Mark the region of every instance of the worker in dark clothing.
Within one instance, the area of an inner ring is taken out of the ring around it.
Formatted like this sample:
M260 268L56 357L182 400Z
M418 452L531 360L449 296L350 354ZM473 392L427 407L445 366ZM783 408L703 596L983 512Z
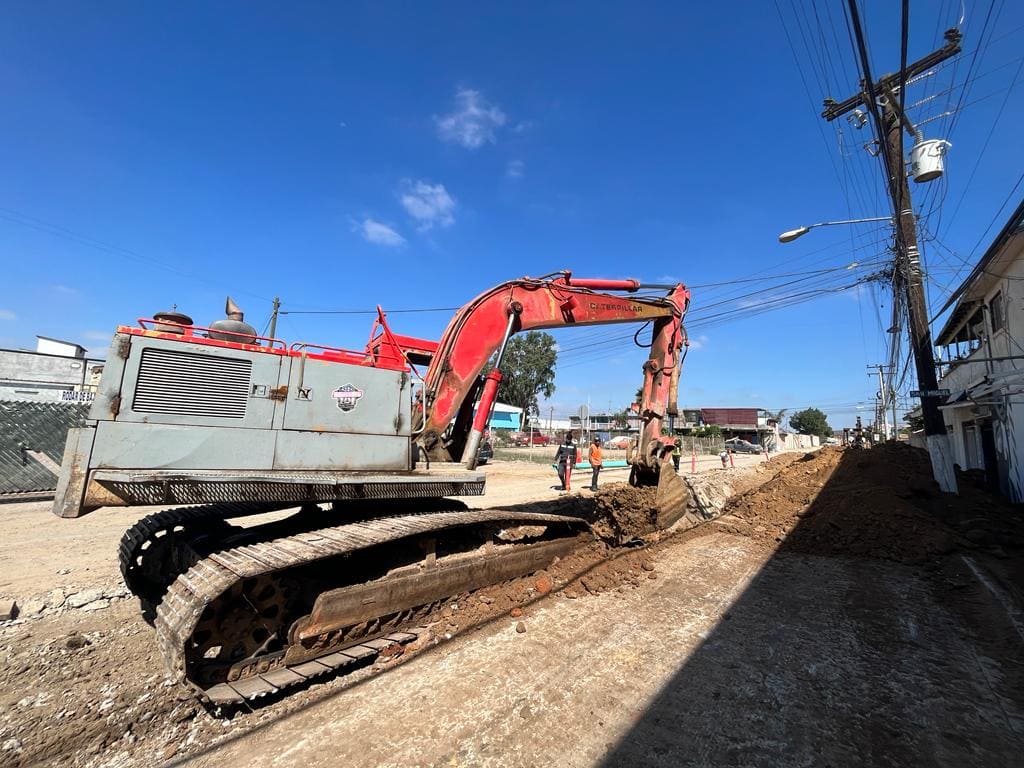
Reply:
M573 440L572 432L566 432L562 443L558 448L555 459L560 483L559 490L563 491L568 490L571 471L576 462L577 450Z
M672 454L672 459L675 471L678 472L680 467L681 453L681 440L677 438L674 442Z

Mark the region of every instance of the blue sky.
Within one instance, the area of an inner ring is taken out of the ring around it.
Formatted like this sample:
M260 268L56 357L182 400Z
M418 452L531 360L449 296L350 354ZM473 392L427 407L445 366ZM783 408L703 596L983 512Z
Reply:
M785 246L775 241L779 231L818 221L888 214L876 161L860 148L870 134L817 118L821 97L852 95L858 77L839 1L745 2L727 13L717 4L541 3L481 11L478 4L141 4L33 3L2 10L0 243L5 279L0 295L0 347L32 346L35 333L76 340L101 355L113 327L176 304L203 324L219 317L229 292L262 330L276 294L286 310L454 308L503 280L569 268L579 275L681 280L693 286L791 273L799 277L693 289L692 339L680 393L686 406L823 407L836 427L849 423L875 392L864 365L883 360L890 308L886 289L870 284L765 313L797 292L848 285L880 269L887 230L877 225L826 228ZM935 240L924 244L935 308L1010 213L1016 198L975 248L1024 168L1024 147L1015 131L1023 116L1019 72L1024 5L967 3L964 55L907 90L929 138L951 138L947 180L913 190ZM589 400L593 408L620 407L637 389L643 357L621 328L558 332L563 355L551 408L566 415ZM366 342L370 315L284 315L279 336L359 348ZM899 68L899 16L897 3L862 2L875 75ZM958 20L959 2L911 2L910 59L941 45L941 31ZM392 314L392 326L404 334L438 337L451 313ZM959 114L942 117L970 79Z

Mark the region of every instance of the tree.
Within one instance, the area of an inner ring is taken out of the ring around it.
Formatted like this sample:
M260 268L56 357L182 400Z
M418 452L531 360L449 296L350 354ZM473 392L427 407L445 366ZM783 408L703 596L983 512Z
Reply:
M524 334L513 336L508 343L502 365L503 376L498 393L498 400L523 409L526 416L538 414L538 396L549 398L555 390L554 380L557 355L554 337L547 333L536 331L531 331Z
M767 411L767 421L773 421L778 424L781 424L784 417L788 409L781 409L777 411Z
M913 415L910 413L906 413L903 419L909 424L909 432L924 430L924 419L923 415Z
M827 422L827 415L820 410L812 407L795 413L789 418L789 426L801 434L814 435L820 437L832 437L833 431Z
M694 428L692 431L692 435L696 437L718 437L722 435L722 431L720 426L715 424L711 424Z

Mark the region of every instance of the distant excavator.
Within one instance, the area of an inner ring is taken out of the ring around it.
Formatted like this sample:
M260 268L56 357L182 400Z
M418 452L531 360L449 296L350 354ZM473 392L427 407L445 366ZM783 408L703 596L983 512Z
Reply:
M640 404L643 427L630 457L632 484L657 486L657 528L667 527L684 514L688 493L671 465L672 437L663 433L664 420L675 415L689 294L684 285L647 285L635 280L579 279L566 270L539 278L517 278L486 291L458 310L439 342L395 334L380 309L363 351L259 337L229 298L226 319L201 328L183 313L165 313L117 329L86 426L70 431L54 507L56 515L73 518L106 506L175 506L144 517L124 534L119 550L122 574L156 630L159 646L172 673L212 704L237 704L373 658L384 648L416 637L410 631L447 598L539 570L590 538L588 521L572 514L502 509L471 509L450 497L483 495L484 475L476 470L478 450L500 386L505 348L514 332L615 323L651 323L652 333Z

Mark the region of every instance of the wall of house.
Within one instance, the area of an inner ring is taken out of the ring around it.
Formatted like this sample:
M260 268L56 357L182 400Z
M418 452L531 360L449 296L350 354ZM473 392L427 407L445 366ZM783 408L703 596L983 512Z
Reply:
M68 342L42 337L37 337L36 352L43 354L70 357L83 358L85 350L81 346Z
M1000 279L985 293L984 302L988 307L998 293L1002 295L1003 320L1001 328L992 331L989 338L967 357L968 362L955 366L940 380L940 387L950 389L953 396L964 390L983 385L986 381L1002 383L999 390L993 394L977 398L977 403L965 403L958 407L942 409L956 456L956 462L963 468L984 468L980 429L982 421L992 420L1001 491L1013 501L1024 502L1024 237L1018 236L1009 245L1010 266L1000 270ZM982 358L1014 356L1021 359L986 361ZM987 327L991 322L992 313L987 311ZM972 424L976 429L965 431L964 426Z
M0 397L13 400L68 401L65 392L93 390L98 382L99 375L94 369L102 370L102 361L50 355L18 350L0 350ZM85 401L84 397L77 401Z

